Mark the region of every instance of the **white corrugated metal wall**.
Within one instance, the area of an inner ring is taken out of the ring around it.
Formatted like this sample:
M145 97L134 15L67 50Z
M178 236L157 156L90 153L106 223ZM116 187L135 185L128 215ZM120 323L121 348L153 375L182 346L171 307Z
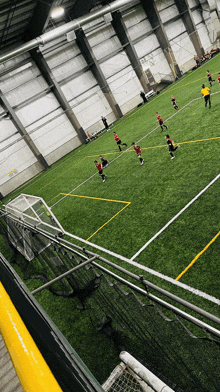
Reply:
M0 65L0 82L2 91L39 150L50 165L80 144L77 134L57 100L30 56L27 53ZM101 116L107 116L109 123L114 121L115 117L110 106L88 66L75 41L67 42L66 36L51 42L41 49L44 56L80 124L86 133L98 131L103 128ZM142 87L123 48L110 22L105 22L104 18L100 18L84 26L84 30L90 45L116 101L124 115L135 107L140 101L139 93ZM41 170L38 162L10 120L2 119L0 123L0 181L1 193L5 195L35 175ZM171 72L170 68L167 62L163 51L141 5L137 4L134 8L123 12L123 20L144 70L149 68L157 82ZM189 69L195 64L194 59L196 52L173 0L156 1L157 7L177 63L184 71ZM209 3L205 0L201 0L202 10L192 8L199 4L199 0L189 0L189 4L192 9L192 15L204 50L210 50L216 36L209 10Z

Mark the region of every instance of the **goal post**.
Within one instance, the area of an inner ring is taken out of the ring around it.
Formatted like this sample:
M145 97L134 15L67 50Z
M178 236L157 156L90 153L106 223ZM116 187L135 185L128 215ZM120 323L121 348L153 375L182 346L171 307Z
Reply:
M24 194L20 194L20 195L5 205L4 206L7 213L7 227L9 238L12 244L30 261L34 258L33 245L33 239L29 231L22 223L22 221L46 232L53 235L60 235L60 233L64 233L64 230L49 207L44 200L40 197ZM46 247L50 245L50 240L44 240L42 242L42 249L38 249L38 252L42 251Z
M164 392L174 392L174 391L144 366L131 355L127 351L122 351L119 357L122 362L115 368L109 377L102 386L105 392Z

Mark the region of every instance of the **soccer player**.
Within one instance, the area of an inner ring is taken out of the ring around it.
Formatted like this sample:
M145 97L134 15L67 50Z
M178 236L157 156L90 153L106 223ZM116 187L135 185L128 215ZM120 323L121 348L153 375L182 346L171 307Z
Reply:
M220 85L220 73L218 73L218 82Z
M140 96L143 100L143 103L146 103L148 101L146 97L144 92L142 91L140 92Z
M102 164L97 162L95 159L94 163L97 168L99 172L99 174L102 178L103 182L104 183L107 177L107 175L104 175L103 172Z
M156 114L155 112L158 121L161 128L161 132L162 132L166 129L163 128L163 126L167 129L168 129L168 125L167 127L164 123L163 125L163 121L161 117L158 113L157 111Z
M106 118L102 116L101 118L106 130L109 131L109 129L110 131L109 126L107 122L107 119Z
M107 159L100 155L99 158L100 158L103 169L108 166L109 163Z
M175 155L174 157L173 152L179 147L178 143L175 147L173 140L171 139L170 139L169 135L166 135L165 138L167 141L167 146L168 144L167 148L169 148L169 153L171 156L171 160L175 158Z
M172 95L171 97L171 101L175 110L176 110L180 107L178 107L176 101L176 97L175 99Z
M139 158L141 163L139 164L142 166L144 162L144 160L145 159L141 158L141 150L140 146L136 144L133 142L132 145L137 154L138 158Z
M209 102L209 108L211 108L210 92L210 89L203 84L202 86L202 90L201 91L203 97L204 95L205 103L205 107L207 107L207 102Z
M206 74L207 72L207 77L211 87L212 87L212 82L216 81L211 79L213 78L212 77L208 70L207 70Z
M114 138L118 146L120 151L122 151L121 146L121 145L125 145L127 148L127 144L126 143L122 143L119 137L116 133L117 132L113 132L114 134Z

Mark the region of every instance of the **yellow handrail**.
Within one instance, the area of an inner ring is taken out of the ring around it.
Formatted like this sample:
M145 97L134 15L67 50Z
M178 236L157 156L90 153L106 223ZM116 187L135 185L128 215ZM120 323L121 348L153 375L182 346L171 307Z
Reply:
M29 392L62 392L62 390L58 384L51 371L35 343L8 295L1 282L0 283L0 330L17 374L24 391Z

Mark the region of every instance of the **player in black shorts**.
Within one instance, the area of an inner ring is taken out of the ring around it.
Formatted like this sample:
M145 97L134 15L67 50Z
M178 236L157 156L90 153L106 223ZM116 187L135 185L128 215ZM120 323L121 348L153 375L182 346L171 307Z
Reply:
M113 132L114 136L114 138L118 146L120 151L122 151L121 146L121 145L125 145L127 148L127 144L126 143L122 143L121 139L119 137L116 133L117 132Z
M109 163L107 159L100 155L99 157L101 161L103 169L108 166Z
M107 122L107 119L106 118L102 116L101 118L106 130L109 131L109 129L110 131L109 126Z
M207 75L207 77L211 87L212 87L212 82L216 81L214 80L213 80L211 75L207 69L207 73L206 71Z
M176 98L173 97L175 96L171 96L171 101L175 110L176 110L180 107L178 107L176 102Z
M169 148L169 152L171 156L171 159L173 159L176 157L173 154L173 152L179 147L178 143L175 147L173 140L171 139L170 139L169 135L166 135L165 138L167 141L167 146L168 144L167 148Z

